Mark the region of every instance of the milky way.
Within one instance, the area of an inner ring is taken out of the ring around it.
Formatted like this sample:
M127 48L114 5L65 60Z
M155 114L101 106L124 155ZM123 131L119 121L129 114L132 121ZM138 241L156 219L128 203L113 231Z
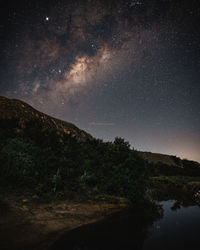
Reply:
M198 21L200 13L198 1L140 0L102 1L24 1L6 6L7 1L1 3L2 17L0 27L1 35L0 39L1 45L0 94L8 97L22 99L42 111L57 117L74 123L92 134L105 140L111 140L116 136L121 136L130 141L135 148L142 150L172 154L200 161L200 113L199 108L200 86L199 82L200 76L200 43Z

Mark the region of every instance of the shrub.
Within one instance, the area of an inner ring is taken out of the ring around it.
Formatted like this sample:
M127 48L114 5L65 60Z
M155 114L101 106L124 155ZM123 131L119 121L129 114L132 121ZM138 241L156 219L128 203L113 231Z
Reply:
M91 198L97 194L104 194L124 197L134 202L143 199L145 195L148 177L147 174L145 161L138 156L137 152L130 148L130 144L121 138L117 137L113 143L109 142L105 143L100 140L89 141L85 142L80 142L68 135L64 135L61 142L55 132L48 130L41 137L37 135L34 141L33 131L27 136L16 137L7 139L2 145L0 152L0 158L1 164L0 173L5 183L15 187L25 187L33 191L39 191L43 195L51 194L54 195L61 194L66 197L72 193L81 196L86 196Z
M35 168L36 163L35 158L35 153L38 149L32 141L27 139L26 140L21 138L12 138L8 140L7 141L1 149L0 156L1 167L0 170L0 175L4 178L4 182L8 181L12 183L12 185L17 186L25 186L31 187L32 183L35 182L35 179L38 173L37 172Z

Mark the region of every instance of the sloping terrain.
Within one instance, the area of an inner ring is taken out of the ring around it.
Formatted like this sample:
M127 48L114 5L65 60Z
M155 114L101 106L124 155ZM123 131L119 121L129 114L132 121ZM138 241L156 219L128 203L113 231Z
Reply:
M26 103L20 100L14 99L9 99L5 97L0 97L0 127L13 128L16 133L21 133L29 126L33 126L37 123L44 130L52 129L57 131L58 136L64 134L69 134L73 137L80 141L91 140L94 138L85 131L81 130L71 123L67 122L57 119L38 111Z
M57 119L41 112L35 109L26 103L20 100L16 99L11 99L4 97L0 96L0 127L4 127L7 128L12 127L16 133L21 133L28 126L33 125L34 127L35 122L39 123L43 130L54 129L57 131L58 136L64 134L69 134L80 141L91 140L95 139L91 135L80 129L73 124L68 122ZM177 166L182 167L182 160L175 156L157 153L147 152L142 152L138 151L141 157L148 161L150 163L160 163L171 166Z
M145 152L139 152L140 155L146 160L150 163L161 163L172 166L181 166L181 160L178 158L174 156L162 154L157 153Z
M116 137L114 142L104 142L97 140L87 133L70 123L59 120L36 110L29 105L19 100L0 97L0 203L0 235L1 249L45 249L60 236L63 230L69 230L81 225L101 219L108 215L125 207L127 202L132 202L136 204L146 204L146 192L151 198L159 200L166 197L170 199L178 199L183 197L196 202L199 195L199 181L200 171L200 164L194 161L182 160L175 156L131 150L129 143L120 138ZM121 201L121 205L109 204Z

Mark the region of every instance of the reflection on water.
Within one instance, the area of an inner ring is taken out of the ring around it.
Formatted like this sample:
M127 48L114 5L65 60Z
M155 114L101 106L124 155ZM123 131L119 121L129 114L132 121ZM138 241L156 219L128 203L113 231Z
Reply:
M200 208L196 206L183 207L181 203L173 201L166 201L161 203L164 213L161 219L161 209L158 214L152 216L152 212L148 213L147 210L141 211L132 210L126 211L116 214L109 218L103 221L78 228L67 233L60 239L59 239L51 249L54 250L101 250L113 249L128 250L135 250L160 249L158 250L173 249L200 249L199 239L200 233Z
M155 249L153 250L159 249L166 250L170 249L170 250L174 249L178 250L179 249L183 250L186 249L200 249L200 209L198 206L194 206L184 207L180 202L170 201L167 201L159 203L163 206L164 211L164 215L162 219L154 223L150 230L149 237L145 240L143 250L151 249Z

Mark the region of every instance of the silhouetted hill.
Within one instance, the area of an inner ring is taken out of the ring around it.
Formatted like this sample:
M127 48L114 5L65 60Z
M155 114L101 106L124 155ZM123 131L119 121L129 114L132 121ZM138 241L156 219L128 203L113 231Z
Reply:
M64 134L69 134L74 137L80 141L93 140L92 136L84 131L76 127L74 124L57 119L38 111L26 103L20 100L3 97L0 96L0 127L13 128L15 133L23 133L28 126L34 127L37 123L37 127L39 125L42 130L55 129L58 136L62 136Z
M26 103L20 100L16 99L11 99L4 97L0 96L0 128L11 128L15 133L20 134L22 133L30 127L31 127L37 131L39 124L41 131L55 130L57 135L62 137L63 134L67 134L75 137L78 141L95 140L91 135L80 129L73 124L68 122L57 119L41 112L35 109ZM190 163L190 165L195 165L196 167L200 166L198 162L186 160L182 160L178 157L171 155L162 154L158 153L146 152L142 152L138 151L138 154L150 164L161 164L170 166L183 167L184 162Z
M145 152L138 152L140 156L149 162L149 163L158 164L158 163L171 166L180 167L182 168L184 164L184 163L188 162L187 163L197 167L200 167L200 163L195 161L184 159L182 159L176 156L172 155L168 155L159 153Z
M140 155L146 160L150 163L159 163L159 162L167 165L174 166L182 166L182 163L180 158L170 155L162 154L158 153L146 152L139 152Z
M157 153L145 152L138 152L139 155L148 162L148 166L150 167L150 174L153 176L162 175L171 176L175 175L194 176L200 176L200 163L199 163L195 161L184 159L182 159L176 156Z
M73 124L56 119L36 110L29 105L19 100L11 99L0 97L0 187L6 188L10 187L23 193L26 190L41 197L46 197L55 198L64 197L68 199L76 197L86 197L91 199L103 195L118 195L127 198L133 202L144 199L145 191L147 187L147 174L145 161L135 151L130 148L130 144L117 136L114 142L104 142L93 137Z

